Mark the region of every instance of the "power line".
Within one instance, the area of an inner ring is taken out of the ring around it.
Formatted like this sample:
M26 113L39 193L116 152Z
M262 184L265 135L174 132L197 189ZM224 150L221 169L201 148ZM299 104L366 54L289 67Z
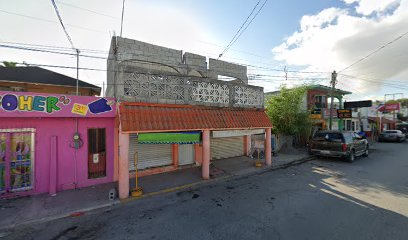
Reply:
M353 76L352 76L341 74L347 77L353 78L356 79L363 81L369 82L369 83L378 85L379 86L383 86L395 88L401 89L408 90L408 87L407 89L406 85L400 85L393 83L389 83L378 81L367 79L357 77Z
M375 50L364 57L356 61L347 67L340 71L338 72L342 72L357 64L362 61L363 61L371 56L385 48L390 45L404 37L404 36L408 34L408 32L406 32L401 35L387 43L381 46Z
M260 0L259 0L255 6L252 10L250 14L241 26L240 28L234 36L233 38L227 46L219 56L218 59L222 57L228 50L240 37L246 30L253 21L264 7L268 0L265 0L264 2L252 18L246 26L242 31L240 31L251 16L253 13L253 12L259 4L260 2Z
M22 43L14 42L0 41L0 44L10 44L8 45L2 45L5 47L15 47L12 45L23 46L28 46L31 48L35 47L36 49L53 50L68 51L72 51L72 48L65 47L59 46L44 45L36 44ZM88 52L98 54L108 54L109 52L107 51L91 49L86 49L80 48L78 49L82 52Z
M228 49L231 45L232 43L238 35L249 19L252 15L259 4L261 0L259 0L253 8L250 13L240 27L231 40L223 51L219 56L220 59L222 56Z
M46 48L46 45L41 45L41 47L40 48L32 47L16 46L10 45L0 44L0 47L15 49L20 50L32 51L48 53L67 55L73 56L77 54L66 52L60 52L58 48L54 46L50 48ZM265 71L271 71L282 72L285 70L280 69L268 68L260 66L253 65L247 64L238 64L248 67L252 67L257 69L261 69ZM115 60L114 58L104 57L84 54L80 54L79 56L89 58L105 60ZM295 73L315 74L328 73L326 72L322 72L304 71L288 70L288 72ZM151 62L143 60L138 60L145 63L143 64L147 64L156 65L160 63L156 62ZM64 48L60 51L66 51L71 50L70 48ZM89 50L89 49L86 51L100 51L98 50ZM136 59L134 59L134 61L139 61ZM26 45L29 46L31 45ZM102 55L102 50L101 53ZM108 53L107 51L106 54ZM234 63L237 64L239 63ZM264 75L267 76L269 75Z
M13 12L11 12L3 10L0 9L0 13L1 12L12 15L23 17L39 21L47 22L51 23L55 23L59 24L59 22L47 19L35 17L33 16L26 15ZM76 25L70 24L66 24L66 26L70 26L71 27L80 29L94 32L106 34L108 33L101 31L84 27Z
M72 49L76 49L72 40L68 32L67 31L63 22L57 6L54 0L51 0L52 3L56 14L63 29L65 34L71 45Z
M102 13L96 11L81 7L71 4L66 3L61 1L57 1L59 4L67 6L73 8L79 9L84 11L91 12L91 13L106 17L108 17L114 19L119 19L119 18L114 16Z

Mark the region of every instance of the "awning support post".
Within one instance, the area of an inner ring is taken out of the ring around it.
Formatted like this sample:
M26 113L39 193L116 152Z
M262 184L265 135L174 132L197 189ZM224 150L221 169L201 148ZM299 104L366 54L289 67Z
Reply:
M203 150L202 169L202 178L207 180L210 179L210 174L209 176L210 168L210 130L203 130L202 136L203 146Z

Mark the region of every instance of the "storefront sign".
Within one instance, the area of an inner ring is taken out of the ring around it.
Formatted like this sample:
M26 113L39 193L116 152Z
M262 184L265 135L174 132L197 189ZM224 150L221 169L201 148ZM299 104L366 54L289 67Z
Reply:
M323 116L325 117L329 117L330 115L330 109L324 109ZM337 111L336 109L332 109L332 116L333 118L337 118Z
M400 110L400 104L398 103L388 103L390 104L385 104L385 111L391 111Z
M366 100L364 101L356 101L348 102L344 102L344 108L347 109L355 108L370 107L372 106L372 101L370 100Z
M232 137L250 135L257 134L261 134L265 133L265 130L263 129L252 129L250 130L240 130L222 131L212 131L212 136L213 138Z
M52 94L46 94L22 92L0 92L0 117L115 117L115 102L113 98L105 98L86 96L75 96Z
M138 143L145 144L189 144L200 143L201 141L201 132L195 132L179 132L171 133L173 132L165 133L142 133L138 134Z
M340 118L352 118L352 110L350 109L338 109L337 112L337 117Z
M322 118L322 114L310 114L310 118L313 119L321 119Z

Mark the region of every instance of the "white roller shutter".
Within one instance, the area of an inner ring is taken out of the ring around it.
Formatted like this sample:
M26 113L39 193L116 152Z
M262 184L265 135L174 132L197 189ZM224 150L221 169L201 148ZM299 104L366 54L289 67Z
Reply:
M179 165L183 165L194 164L195 162L195 156L194 145L192 144L180 144L178 148L179 154Z
M239 156L243 156L244 154L244 139L241 135L241 137L235 137L215 138L211 138L211 160L227 158Z
M134 155L137 150L138 154L138 169L143 169L155 167L167 166L173 164L172 157L172 148L171 144L138 144L137 139L137 134L130 134L129 149L129 170L133 171L135 170L134 163Z

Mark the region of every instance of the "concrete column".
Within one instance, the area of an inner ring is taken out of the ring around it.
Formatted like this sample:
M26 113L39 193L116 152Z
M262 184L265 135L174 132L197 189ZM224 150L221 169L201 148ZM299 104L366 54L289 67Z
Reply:
M52 136L51 138L50 153L49 174L49 194L51 195L55 195L57 191L57 159L58 155L57 142L57 136Z
M248 156L250 155L251 145L251 135L245 135L244 138L244 156Z
M129 135L127 134L119 133L119 179L118 183L119 187L119 198L122 199L128 198L130 190L129 187Z
M203 142L203 150L202 169L202 178L204 179L208 179L210 178L209 174L210 160L210 131L208 130L204 130L202 134Z
M265 157L267 167L272 165L271 150L271 128L266 128L265 131Z
M173 164L175 168L178 168L179 162L179 145L177 144L173 144L172 147L172 156Z

